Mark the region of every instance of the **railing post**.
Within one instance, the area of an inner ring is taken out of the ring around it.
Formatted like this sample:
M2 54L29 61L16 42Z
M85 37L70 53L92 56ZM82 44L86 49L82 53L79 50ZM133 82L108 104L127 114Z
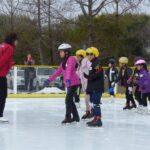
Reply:
M118 84L119 83L115 84L114 91L115 94L118 94Z
M15 65L14 70L14 80L13 85L14 89L13 87L14 94L17 94L17 67Z

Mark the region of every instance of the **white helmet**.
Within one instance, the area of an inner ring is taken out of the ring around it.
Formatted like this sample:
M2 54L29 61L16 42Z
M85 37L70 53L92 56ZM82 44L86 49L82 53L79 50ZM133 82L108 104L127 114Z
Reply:
M64 43L62 44L58 47L59 52L61 50L70 50L72 47L70 44Z

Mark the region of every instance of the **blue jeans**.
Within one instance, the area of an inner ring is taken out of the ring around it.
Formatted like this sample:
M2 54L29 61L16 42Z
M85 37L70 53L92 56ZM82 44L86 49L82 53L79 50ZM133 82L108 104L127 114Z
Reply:
M101 92L94 91L90 93L90 101L93 105L92 109L94 117L95 116L100 116L101 118L101 109L100 104L101 102L102 92Z

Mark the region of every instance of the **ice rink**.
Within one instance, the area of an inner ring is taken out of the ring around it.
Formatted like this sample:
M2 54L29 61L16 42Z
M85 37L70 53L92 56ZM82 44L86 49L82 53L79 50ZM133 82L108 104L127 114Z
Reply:
M103 115L103 128L92 128L86 127L86 121L82 121L78 124L74 124L70 125L62 126L60 122L64 119L65 108L64 103L64 99L55 99L8 99L6 107L5 116L10 119L10 124L0 124L0 150L150 150L150 115L143 115L139 114L134 111L123 111L122 108L124 105L124 100L117 100L116 104L111 104L108 99L103 99L102 111ZM79 111L81 116L84 112L84 101L82 101L82 107Z

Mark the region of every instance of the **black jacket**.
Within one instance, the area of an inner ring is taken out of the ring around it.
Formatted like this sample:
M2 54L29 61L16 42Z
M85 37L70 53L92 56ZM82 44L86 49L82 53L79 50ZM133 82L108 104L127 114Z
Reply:
M118 82L120 81L121 86L126 86L124 87L133 86L131 81L131 83L129 83L127 82L130 77L132 77L132 73L133 73L132 69L127 66L125 68L121 68L120 70L118 79L115 81Z
M90 93L94 91L104 92L104 72L102 67L101 66L100 61L96 58L90 62L92 63L89 73L89 75L84 74L86 75L85 76L88 80L87 89L87 93Z
M113 67L114 68L108 68L105 73L108 78L109 83L110 82L113 82L117 80L118 76L118 72L117 68ZM111 69L112 69L112 70L111 71Z

